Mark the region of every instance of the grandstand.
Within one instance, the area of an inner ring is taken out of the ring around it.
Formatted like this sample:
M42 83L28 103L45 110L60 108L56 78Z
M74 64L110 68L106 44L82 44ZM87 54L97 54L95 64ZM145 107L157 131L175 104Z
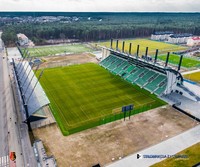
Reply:
M186 88L183 84L183 78L179 71L181 67L182 59L181 55L177 70L168 67L168 63L170 52L166 58L165 66L161 66L157 61L158 51L157 49L156 54L154 60L149 60L142 58L138 55L139 51L139 45L137 52L134 56L130 53L119 52L119 49L116 50L112 49L113 40L111 40L111 48L107 48L103 47L103 59L100 63L100 65L114 74L119 76L130 83L135 84L149 91L150 92L155 94L160 97L171 93L175 92L184 96L194 101L200 101L200 98L193 92ZM148 57L148 47L146 53L143 57ZM118 43L118 39L117 41L116 43ZM123 52L123 45L122 50ZM115 47L118 48L118 46Z
M36 74L33 70L33 65L34 64L30 65L30 62L25 60L25 57L20 59L20 61L14 61L14 59L12 59L12 64L14 65L15 77L18 89L18 94L21 95L20 98L21 103L23 103L23 106L20 106L21 112L22 110L23 121L29 121L31 122L47 118L47 117L44 111L43 112L43 107L47 106L50 102L45 93L39 82L39 81L35 75Z
M164 91L166 88L166 83L167 79L166 74L159 72L144 66L140 66L139 64L135 64L129 59L125 59L120 57L113 54L110 54L107 58L100 62L100 65L107 69L113 73L120 76L124 79L131 83L136 84L143 88L147 89L149 91L158 95L161 95Z

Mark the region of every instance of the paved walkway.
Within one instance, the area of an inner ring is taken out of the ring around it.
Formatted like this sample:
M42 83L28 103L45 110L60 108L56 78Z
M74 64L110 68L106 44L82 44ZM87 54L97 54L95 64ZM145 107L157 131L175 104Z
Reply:
M184 80L183 85L186 87L195 94L199 96L200 98L200 86L195 84L191 84L190 82L185 81Z
M200 119L200 101L196 102L185 97L177 93L174 92L170 94L170 96L181 101L181 105L178 105L178 107L191 115L195 116L196 118Z
M189 74L197 72L200 72L200 69L196 69L198 70L189 71L180 73L183 75Z
M137 153L136 153L124 158L124 159L117 161L111 164L107 165L107 167L133 167L137 166L142 167L146 167L154 164L163 160L164 159L157 158L141 159L137 159L137 154L146 155L173 155L199 142L200 142L200 125L197 126L181 134L162 142L158 144L148 148L144 150L142 150Z

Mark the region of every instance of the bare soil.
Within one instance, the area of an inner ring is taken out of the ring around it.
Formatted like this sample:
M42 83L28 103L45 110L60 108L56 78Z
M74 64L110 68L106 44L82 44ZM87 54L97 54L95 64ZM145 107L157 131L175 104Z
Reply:
M97 63L98 62L96 58L89 53L82 53L78 54L63 55L55 56L50 56L42 57L40 58L44 61L40 66L40 68L50 68L60 66L64 66L76 64L81 64L90 62L95 63Z
M165 140L181 133L197 125L197 122L196 122L183 114L177 111L169 106L159 108L155 109L136 115L132 116L129 121L127 117L125 121L121 120L87 130L68 136L63 136L60 130L56 124L36 129L35 128L33 132L36 138L42 140L47 150L48 155L54 155L57 161L58 167L81 167L90 167L95 164L100 163L102 166L106 164L110 163L119 159L143 149L161 142Z

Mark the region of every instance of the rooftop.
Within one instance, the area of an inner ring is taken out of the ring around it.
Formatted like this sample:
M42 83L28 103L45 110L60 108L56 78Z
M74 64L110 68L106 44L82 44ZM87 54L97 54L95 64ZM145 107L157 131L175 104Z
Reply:
M194 37L191 39L196 40L200 40L200 37Z
M173 34L173 32L171 31L162 31L158 32L155 32L152 34L157 35L162 35Z
M34 114L40 109L44 106L48 105L50 103L42 87L39 82L37 82L38 80L35 75L32 69L32 68L27 61L23 61L25 62L20 63L20 70L19 68L16 70L20 71L18 70L22 71L19 73L19 77L22 83L22 89L26 100L30 99L27 101L29 116L33 115ZM33 90L34 88L34 92Z
M19 38L23 40L23 39L27 39L27 36L24 34L19 33L18 35L17 33L18 40Z
M191 37L193 35L188 33L184 33L182 34L174 34L169 37L174 38L178 38Z

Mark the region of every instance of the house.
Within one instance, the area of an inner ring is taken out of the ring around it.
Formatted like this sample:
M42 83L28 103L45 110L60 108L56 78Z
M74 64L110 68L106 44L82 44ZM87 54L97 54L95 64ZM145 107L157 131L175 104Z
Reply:
M29 40L27 36L23 34L19 33L20 34L17 34L18 41L20 45L20 46L24 46L29 44Z
M169 36L173 34L173 32L169 31L165 31L163 32L156 32L151 35L151 40L156 40L161 41L168 40Z
M18 33L20 34L17 34L18 42L20 45L21 46L34 46L34 43L30 40L28 38L25 34Z
M178 44L186 44L188 40L188 39L192 37L192 34L184 33L182 34L174 34L169 36L168 41L169 43Z
M193 37L188 39L187 44L189 46L200 46L200 36L196 37Z

